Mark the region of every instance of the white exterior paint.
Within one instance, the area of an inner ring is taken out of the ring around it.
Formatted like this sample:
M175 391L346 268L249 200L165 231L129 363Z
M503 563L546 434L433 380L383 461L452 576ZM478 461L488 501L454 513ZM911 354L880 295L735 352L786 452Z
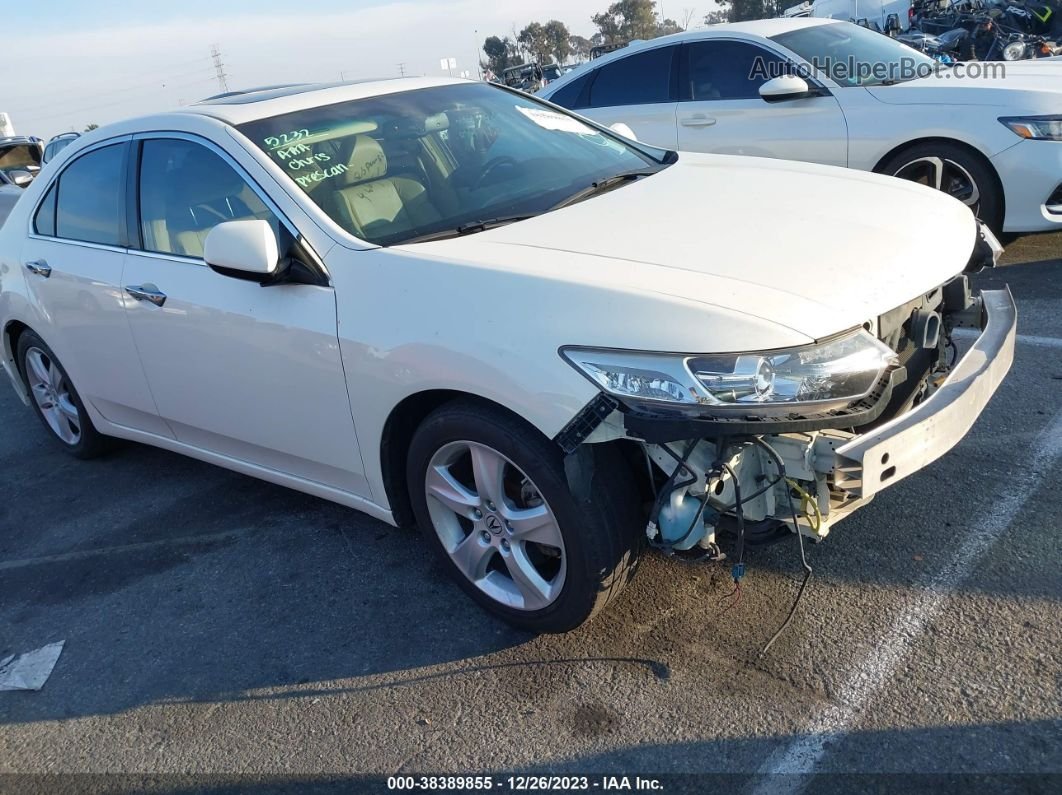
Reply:
M1005 73L958 77L950 72L888 86L841 86L824 75L819 76L831 95L768 104L761 100L723 100L579 109L580 113L603 124L627 123L642 143L682 150L803 160L872 171L895 150L913 142L932 138L956 141L974 148L990 161L1003 186L1005 201L1004 231L1016 233L1062 229L1062 215L1048 213L1043 204L1062 180L1062 143L1023 140L997 120L1002 116L1057 115L1062 104L1062 62L1050 58L1031 61L973 66L1005 69ZM799 28L842 23L823 19L785 18L713 26L637 44L594 61L552 83L538 95L547 100L582 74L645 49L698 40L734 39L755 43L797 64L807 64L799 56L767 38Z
M682 352L759 350L799 345L854 327L939 285L963 269L975 241L976 224L966 207L934 191L870 174L806 164L687 154L660 174L569 208L464 238L383 249L358 240L337 227L270 160L228 125L327 102L452 82L412 80L336 88L253 104L202 108L145 118L94 131L71 144L29 188L0 233L0 329L15 320L37 331L66 366L98 430L186 454L392 519L381 466L381 441L388 416L403 399L427 390L454 390L496 401L552 438L598 392L557 354L562 345ZM44 239L31 233L31 214L51 181L49 176L99 142L153 131L197 135L227 152L317 253L332 278L328 286L287 285L269 288L219 275L197 260ZM129 285L154 286L168 296L164 307L130 299ZM46 258L54 271L48 280L28 272L23 263ZM3 363L20 391L6 334Z

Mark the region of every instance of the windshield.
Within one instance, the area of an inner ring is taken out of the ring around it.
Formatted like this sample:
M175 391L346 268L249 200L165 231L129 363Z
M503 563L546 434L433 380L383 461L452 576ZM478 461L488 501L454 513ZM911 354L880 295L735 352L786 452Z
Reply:
M937 61L887 36L847 22L840 22L799 28L770 38L803 58L817 71L822 73L841 86L869 86L884 85L926 76L941 66Z
M654 171L664 166L647 154L593 128L574 117L526 97L479 82L422 89L319 107L241 125L238 129L264 151L338 225L363 240L386 247L454 229L461 234L478 224L541 214L599 183L621 174Z

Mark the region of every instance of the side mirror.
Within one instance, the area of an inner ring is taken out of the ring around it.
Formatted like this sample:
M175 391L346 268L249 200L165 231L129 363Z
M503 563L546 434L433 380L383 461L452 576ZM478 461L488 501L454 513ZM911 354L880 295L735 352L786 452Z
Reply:
M630 127L624 123L620 122L610 125L609 129L615 133L632 141L638 142L636 135Z
M794 75L783 75L769 80L762 84L759 89L759 95L767 102L775 102L805 98L813 95L812 91L806 80Z
M256 219L229 221L217 225L208 233L204 245L204 259L209 267L222 275L260 282L268 281L278 271L280 258L278 243L272 227L267 221Z
M12 170L8 175L12 182L19 187L24 188L30 184L34 179L34 175L28 171L22 170Z

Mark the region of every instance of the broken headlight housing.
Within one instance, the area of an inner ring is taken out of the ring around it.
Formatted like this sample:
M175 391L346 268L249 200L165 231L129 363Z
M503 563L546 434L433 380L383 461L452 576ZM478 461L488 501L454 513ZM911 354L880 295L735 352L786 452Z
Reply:
M567 347L560 350L565 359L603 391L628 405L665 406L686 410L721 409L746 414L792 413L806 406L818 412L844 406L870 395L886 371L897 364L895 352L868 332L861 328L819 343L796 348L747 353L691 355Z

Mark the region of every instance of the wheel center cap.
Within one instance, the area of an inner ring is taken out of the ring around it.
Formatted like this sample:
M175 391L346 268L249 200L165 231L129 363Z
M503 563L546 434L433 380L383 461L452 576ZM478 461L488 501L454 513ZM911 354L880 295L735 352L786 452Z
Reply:
M497 516L489 515L485 521L485 525L490 532L495 535L501 534L503 527L501 522Z

